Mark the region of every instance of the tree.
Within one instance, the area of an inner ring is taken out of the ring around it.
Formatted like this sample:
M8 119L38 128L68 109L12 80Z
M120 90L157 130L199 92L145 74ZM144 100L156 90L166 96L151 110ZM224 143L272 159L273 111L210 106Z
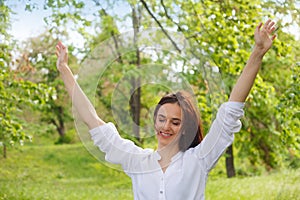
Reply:
M13 60L12 55L13 48L12 47L14 43L12 42L11 37L7 32L10 22L10 15L12 11L5 5L5 1L0 1L1 25L0 30L1 34L0 37L3 43L1 43L0 56L0 68L1 72L0 77L0 105L1 109L0 114L0 143L3 148L3 157L7 157L7 146L13 146L17 144L23 145L26 140L31 140L31 135L25 132L23 128L27 123L18 117L22 110L22 105L37 107L46 103L47 99L44 97L52 94L53 92L52 88L42 84L37 84L22 79L19 75L19 71L12 69L15 65L16 61Z
M198 72L203 72L204 78L209 83L208 88L218 83L208 76L215 73L205 73L217 67L218 71L222 78L226 88L219 88L221 98L210 105L214 110L221 101L226 99L237 76L241 71L249 55L253 40L251 40L255 26L266 15L270 17L275 16L282 16L289 14L293 20L290 24L299 23L297 11L295 2L287 1L277 2L267 1L263 2L255 1L222 1L218 2L206 1L195 2L193 1L171 1L163 0L159 2L153 1L147 1L140 0L150 15L162 30L168 27L174 28L183 33L190 42L191 47L190 52L197 58L204 56L210 57L208 70L202 63L193 67L191 70L183 73L193 82L199 82L193 74L201 74ZM251 162L255 157L250 151L259 152L258 154L268 170L275 168L280 158L272 155L276 155L273 143L282 150L284 149L282 144L280 144L280 137L277 137L280 129L276 124L279 124L274 117L276 114L276 110L273 105L278 103L277 99L280 92L276 94L273 85L275 80L265 81L259 74L257 82L253 89L246 107L245 126L236 140L235 144L244 147L239 149L240 155L247 156ZM285 49L286 45L278 38L274 45L272 56L275 62L288 66L286 62L290 63L291 60L285 59L281 56L286 55L289 48ZM227 151L226 161L227 173L229 177L234 176L235 172L233 161L233 146L230 146ZM211 95L210 102L217 96ZM264 68L268 68L266 62L264 62ZM284 26L289 24L282 24L279 19L279 24ZM252 161L251 166L256 164ZM168 39L172 40L169 34ZM198 71L199 67L202 71ZM273 135L269 139L268 136ZM267 108L263 110L262 107Z
M16 69L23 68L25 63L29 63L34 69L34 73L27 73L25 77L33 82L47 85L50 87L55 89L56 94L48 98L47 102L47 106L42 107L38 110L41 112L41 122L45 122L54 126L56 130L59 135L58 143L68 142L68 138L66 138L66 124L71 121L70 111L70 107L67 106L68 98L65 92L63 84L56 69L56 65L55 46L57 43L58 39L52 37L52 31L46 31L46 32L34 38L30 38L26 44L25 50L27 49L27 51L22 51L23 55L22 63L21 61ZM70 65L75 67L76 59L70 55ZM72 49L70 46L70 50Z
M69 2L46 1L44 5L43 9L52 9L52 16L45 17L45 21L49 24L56 24L56 26L47 27L45 32L36 37L30 38L23 45L20 51L21 55L17 66L16 65L17 70L22 71L23 78L34 83L47 85L55 90L55 94L47 96L47 105L39 107L38 109L41 114L40 122L47 123L55 128L59 136L58 143L70 142L68 136L66 136L68 122L72 120L70 108L67 103L68 98L56 67L55 45L57 44L58 40L68 40L68 31L63 27L69 22L65 19L72 19L76 22L77 18L82 19L79 17L78 10L85 4L81 3L74 3L75 10L73 15L63 11L59 11L61 7L73 5ZM74 48L71 43L69 47L70 53L70 65L75 71L77 67L77 58L71 54ZM30 2L23 8L29 12L32 12L40 8L35 6L34 2ZM25 70L29 66L34 70Z
M272 50L265 56L262 68L246 104L242 130L236 137L234 144L228 148L226 155L227 173L229 177L234 176L236 172L234 163L238 163L238 173L255 173L260 166L264 166L268 170L279 167L284 160L292 155L299 158L297 151L299 147L298 131L299 123L298 117L297 80L297 64L299 52L295 38L289 33L285 33L284 29L292 25L300 25L296 1L240 1L236 0L228 1L172 1L168 0L154 1L118 1L112 3L108 1L92 1L80 2L68 0L63 2L53 1L46 1L45 7L52 9L53 16L46 18L51 27L50 31L62 37L61 30L65 30L68 23L68 30L77 31L86 42L84 48L75 50L81 54L80 61L84 60L81 65L94 66L107 64L105 69L99 69L102 76L100 81L95 73L83 80L79 71L79 80L89 95L96 89L87 87L90 81L99 82L97 89L99 109L107 121L123 120L121 124L128 124L132 127L131 120L127 114L131 109L133 121L141 127L153 122L145 119L150 116L152 103L157 102L154 96L169 91L163 87L143 86L141 91L139 86L147 76L151 77L143 67L152 63L165 64L164 68L152 67L153 72L158 77L165 77L169 78L174 75L174 69L187 79L196 93L204 124L210 124L213 117L220 103L226 100L236 79L248 59L253 43L252 37L255 26L267 17L275 17L279 27L277 31L279 36L275 41ZM161 34L153 34L148 44L139 42L143 37L143 31L153 25L158 26ZM155 49L156 60L152 58L144 48L156 42L161 45L161 51ZM124 38L120 28L133 28L135 37ZM176 38L174 32L180 33L189 42L187 46L181 45ZM125 4L128 11L122 17L112 11ZM85 18L84 10L88 7L95 15L95 19ZM139 133L142 138L150 130L142 128ZM167 43L172 45L172 50L168 49L163 48ZM129 94L133 94L128 97L123 93L130 89ZM120 98L115 98L116 90ZM232 155L237 155L235 162ZM105 46L105 50L98 48ZM205 126L206 133L209 127ZM96 61L104 61L102 64Z

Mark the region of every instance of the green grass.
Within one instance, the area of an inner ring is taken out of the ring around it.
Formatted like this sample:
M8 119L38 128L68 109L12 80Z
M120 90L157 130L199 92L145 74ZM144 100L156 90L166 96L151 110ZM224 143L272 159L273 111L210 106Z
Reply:
M120 199L124 200L133 198L130 179L122 172L112 169L101 163L89 154L81 144L73 144L71 145L29 145L21 148L21 150L15 149L9 149L7 159L0 158L0 199L18 200L29 199L27 200L44 199L58 200L65 199L85 199L89 200L96 199ZM285 171L254 177L240 177L228 179L222 176L212 174L209 178L206 191L206 200L212 200L224 199L235 200L241 199L254 200L264 199L271 200L297 200L300 193L300 169L296 170Z
M22 147L22 151L14 150L9 150L9 156L6 160L2 158L0 160L0 199L26 199L30 200L39 199L49 199L53 200L70 199L132 199L131 184L130 180L124 173L110 168L100 163L86 151L82 145L77 144L71 145L33 146Z
M283 171L266 175L257 176L253 177L248 177L240 178L242 177L226 179L228 178L216 178L210 177L207 186L206 190L207 200L223 199L238 200L300 200L300 171L299 169L296 171Z

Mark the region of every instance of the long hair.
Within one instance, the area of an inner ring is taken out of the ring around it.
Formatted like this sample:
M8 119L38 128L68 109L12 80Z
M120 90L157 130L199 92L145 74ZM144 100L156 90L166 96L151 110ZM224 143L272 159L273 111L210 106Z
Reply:
M175 104L176 103L180 106L182 113L182 123L180 131L179 146L179 150L184 152L185 151L190 148L194 147L201 143L203 139L203 133L202 126L200 118L200 114L196 106L192 101L192 95L186 92L180 91L175 93L174 93L163 96L158 103L154 111L154 123L156 122L157 114L161 106L167 103Z

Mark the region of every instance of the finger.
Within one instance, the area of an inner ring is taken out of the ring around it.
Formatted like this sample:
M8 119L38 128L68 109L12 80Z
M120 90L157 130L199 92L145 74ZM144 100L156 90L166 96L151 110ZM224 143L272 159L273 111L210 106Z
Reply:
M270 22L268 26L271 27L276 23L273 21L271 22Z
M60 57L61 51L60 47L57 45L56 48L56 56L59 57Z
M56 48L60 49L61 43L60 45L60 41L59 40L56 46Z
M271 38L272 42L277 36L277 35L273 35Z
M271 21L269 18L264 25L264 28L267 28L269 25Z
M62 44L62 42L60 41L58 41L58 45L61 46Z
M61 43L60 42L62 49L65 49L67 47Z
M270 30L270 33L274 32L276 28L274 25Z
M56 56L59 57L60 55L60 49L57 45L56 52Z
M275 22L271 22L268 26L268 30L271 30L272 28L273 26L274 28Z
M257 29L260 29L262 27L263 23L261 21L257 27Z
M255 33L258 33L259 31L262 26L262 22L260 22L258 26L256 28Z

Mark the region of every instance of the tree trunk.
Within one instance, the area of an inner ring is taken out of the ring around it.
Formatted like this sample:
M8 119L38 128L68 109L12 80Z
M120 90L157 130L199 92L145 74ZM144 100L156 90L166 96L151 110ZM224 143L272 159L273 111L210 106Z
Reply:
M58 131L60 137L64 137L65 135L65 130L64 125L57 127L57 131Z
M58 116L59 124L58 131L60 136L63 137L65 136L65 129L63 115L64 115L63 111L63 107L61 106L59 106L59 112Z
M51 119L51 123L55 126L58 133L60 137L64 137L65 135L65 129L63 115L64 115L63 111L63 107L61 106L59 106L55 109L57 109L56 115L58 119L58 123L55 119Z
M235 176L236 174L235 175L234 161L233 150L233 146L231 145L227 148L226 153L226 167L227 177L230 178Z
M3 144L3 158L5 158L6 160L7 156L7 151L6 146L7 145Z
M139 86L136 90L131 92L130 105L131 114L134 122L132 127L135 138L138 139L139 142L141 142L140 133L140 126L139 128L140 122L140 117L141 101L140 103L141 90ZM134 78L133 77L132 83L133 81L133 84L137 85L136 81L138 80Z
M141 101L141 94L140 81L141 81L139 77L137 78L133 77L131 82L132 88L130 102L130 108L133 120L134 121L132 129L136 139L140 142L141 142L140 133L140 121ZM139 68L141 63L140 55L140 51L138 45L138 38L140 19L141 15L139 7L136 9L134 5L132 7L132 21L134 29L134 43L136 50L135 64L137 68Z
M272 162L271 152L269 147L268 144L266 144L264 140L262 138L260 139L258 144L260 148L263 152L262 158L265 164L265 167L267 171L271 171L275 164L276 163Z

